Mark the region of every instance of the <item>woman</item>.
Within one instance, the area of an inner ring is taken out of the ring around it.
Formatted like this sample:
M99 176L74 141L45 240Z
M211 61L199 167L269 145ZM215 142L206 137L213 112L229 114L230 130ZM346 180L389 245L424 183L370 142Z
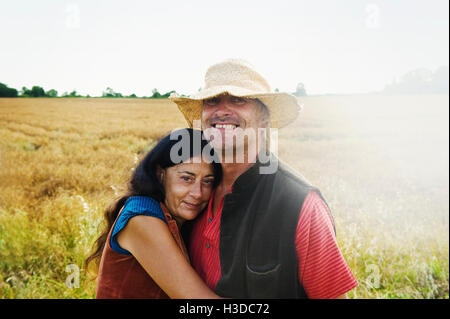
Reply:
M211 154L211 149L205 140L201 137L201 147L196 147L195 143L200 143L201 132L190 129L184 129L174 133L180 138L174 140L167 136L160 141L143 159L135 170L128 187L128 192L113 204L106 212L107 227L101 236L97 239L95 252L86 259L86 270L89 263L101 256L96 292L96 298L219 298L205 284L190 265L188 255L180 234L180 228L184 221L194 219L207 205L212 190L221 180L221 168L217 161L207 163L201 154ZM182 152L176 153L170 152L174 149ZM179 148L182 141L183 148Z

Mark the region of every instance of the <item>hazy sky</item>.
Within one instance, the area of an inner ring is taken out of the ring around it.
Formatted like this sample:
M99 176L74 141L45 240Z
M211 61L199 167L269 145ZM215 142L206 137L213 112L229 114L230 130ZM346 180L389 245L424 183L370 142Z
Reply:
M150 95L155 86L162 93L174 89L178 92L188 94L202 86L204 73L209 65L227 58L244 58L254 65L268 80L272 87L293 93L298 82L304 82L308 94L339 93L362 93L381 89L395 77L413 69L424 67L434 70L441 65L449 65L449 0L372 0L328 0L216 1L212 0L116 1L65 1L59 0L21 1L0 1L0 27L2 31L0 49L0 82L19 89L25 86L40 85L46 89L55 88L60 94L74 89L83 94L100 95L108 86L124 94Z

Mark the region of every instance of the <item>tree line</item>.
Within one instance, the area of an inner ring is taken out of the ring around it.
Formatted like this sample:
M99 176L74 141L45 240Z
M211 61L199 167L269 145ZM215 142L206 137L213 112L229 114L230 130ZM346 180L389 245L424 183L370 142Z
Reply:
M383 93L392 94L449 94L449 66L442 66L433 71L426 68L421 68L410 71L404 74L400 78L395 78L393 82L385 86Z
M33 86L30 90L26 87L22 87L20 91L14 88L9 88L6 84L0 83L0 97L48 97L52 98L63 97L73 97L71 98L81 97L90 98L90 95L81 95L75 89L71 92L65 92L61 95L58 95L58 91L54 89L45 90L39 86ZM108 87L99 97L108 98L167 98L173 93L177 92L174 90L161 94L156 88L152 90L152 95L139 97L136 94L124 95L118 92L115 92L112 88Z

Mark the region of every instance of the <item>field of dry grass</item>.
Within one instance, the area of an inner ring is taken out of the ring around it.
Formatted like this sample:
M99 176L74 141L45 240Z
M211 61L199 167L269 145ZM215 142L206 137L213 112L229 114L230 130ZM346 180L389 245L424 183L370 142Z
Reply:
M305 106L299 118L286 128L279 131L278 151L279 157L301 172L309 181L320 188L328 201L335 219L339 244L360 285L349 296L353 298L449 298L449 200L448 95L408 96L308 96L302 100ZM184 119L175 106L164 100L74 98L0 99L0 298L93 298L95 284L82 268L83 261L98 233L104 208L114 199L141 156L151 149L156 140L176 128L185 127ZM80 280L72 289L69 280L78 266Z

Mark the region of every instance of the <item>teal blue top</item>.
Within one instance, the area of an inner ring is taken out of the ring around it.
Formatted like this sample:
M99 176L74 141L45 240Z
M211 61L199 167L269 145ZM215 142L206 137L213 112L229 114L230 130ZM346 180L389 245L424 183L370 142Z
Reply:
M132 196L126 201L123 209L121 213L116 222L111 235L110 241L110 245L113 250L121 254L130 255L132 254L125 249L121 248L117 241L117 235L126 225L130 219L136 216L141 215L149 216L159 218L167 223L163 212L159 202L154 199L150 197L144 196Z

